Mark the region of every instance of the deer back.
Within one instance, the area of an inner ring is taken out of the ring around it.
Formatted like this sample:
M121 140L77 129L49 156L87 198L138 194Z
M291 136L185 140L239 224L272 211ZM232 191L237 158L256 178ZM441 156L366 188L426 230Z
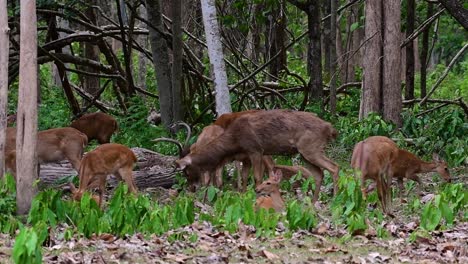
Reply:
M87 135L89 141L96 139L101 144L109 143L111 137L114 132L118 130L118 124L116 120L111 116L107 114L101 112L97 112L84 115L78 119L72 122L70 126L82 132Z
M37 147L39 162L43 162L56 161L64 159L68 155L72 155L81 158L84 148L88 142L87 136L79 131L73 128L69 127L63 128L57 128L41 131L38 132L38 145Z

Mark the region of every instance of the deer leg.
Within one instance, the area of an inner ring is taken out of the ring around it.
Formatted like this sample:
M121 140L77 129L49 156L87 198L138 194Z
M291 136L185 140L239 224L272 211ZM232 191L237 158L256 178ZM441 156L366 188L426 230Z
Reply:
M261 184L263 180L263 175L264 169L262 159L262 154L258 153L253 153L249 155L253 167L254 173L255 185L257 186Z
M362 174L361 179L361 189L363 200L366 200L367 199L367 195L366 180L367 178L365 174Z
M244 192L246 191L247 187L249 172L252 167L251 161L249 159L245 159L247 160L242 161L242 165L241 176L242 183L241 191ZM239 185L239 189L240 187L241 185Z
M137 188L134 181L132 170L131 168L120 168L116 174L119 174L120 179L124 178L123 179L127 185L129 189L129 191L135 194L137 193Z
M401 199L402 195L402 194L404 191L403 177L397 177L398 194L398 195Z
M338 165L329 159L323 154L323 150L312 149L307 145L299 145L298 149L300 153L303 157L306 160L310 163L318 167L328 170L332 175L333 181L334 195L336 195L338 191L338 187L339 169Z
M234 164L236 168L237 180L237 186L236 186L238 191L241 191L241 189L243 178L242 171L245 166L244 163L246 161L234 161Z
M315 188L313 196L313 202L316 203L314 202L318 201L320 190L322 184L323 178L323 171L317 166L312 164L307 161L305 161L305 165L308 170L315 180ZM310 177L310 176L311 175L307 176Z
M223 184L222 174L224 166L220 166L216 168L215 175L214 174L215 180L215 184L217 188L221 188Z
M263 163L268 173L268 175L270 178L273 174L273 172L275 164L271 156L266 155L261 159L263 159Z

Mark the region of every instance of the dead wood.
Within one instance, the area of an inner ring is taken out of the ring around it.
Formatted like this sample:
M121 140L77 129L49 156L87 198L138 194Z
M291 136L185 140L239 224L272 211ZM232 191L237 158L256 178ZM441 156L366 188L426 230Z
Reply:
M176 172L172 166L177 158L172 156L166 156L150 150L142 148L132 148L132 150L138 158L137 164L133 171L134 179L139 190L157 187L170 188L175 182L175 176ZM55 163L51 163L41 164L40 173L40 188L49 188L57 186L57 181L64 177L76 175L78 174L68 161L62 161ZM108 187L114 188L120 182L113 176L108 176Z

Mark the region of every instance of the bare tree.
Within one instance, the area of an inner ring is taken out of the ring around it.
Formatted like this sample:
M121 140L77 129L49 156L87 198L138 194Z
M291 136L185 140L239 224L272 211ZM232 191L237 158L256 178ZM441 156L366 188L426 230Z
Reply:
M32 199L37 192L37 188L34 183L38 177L37 148L37 78L37 31L36 4L36 0L20 0L20 62L19 87L17 119L17 136L16 140L17 170L17 213L21 215L28 213L31 206Z
M414 50L414 46L412 42L411 44L406 46L406 63L405 86L405 99L407 100L414 99L414 83L415 67ZM406 32L406 37L408 37L413 33L415 25L415 0L407 0L407 9Z
M231 112L231 105L226 73L222 46L220 38L220 32L217 19L215 1L213 0L201 0L202 12L209 57L212 71L214 76L215 91L216 111L218 116L222 115L222 114Z
M149 29L149 35L153 58L153 62L155 70L158 87L161 118L162 123L166 126L168 126L173 122L172 101L171 70L169 64L168 45L164 37L164 30L162 20L161 6L159 0L146 0L147 16L150 24Z
M337 0L331 0L330 11L331 16L330 17L330 29L331 27L330 36L330 43L329 48L330 60L329 58L330 64L330 75L331 73L330 80L330 112L334 115L336 111L336 83L337 77L336 66L337 62L336 55L336 37L337 29L336 31L337 9Z
M387 0L383 2L384 18L384 28L383 34L384 38L383 49L383 84L382 88L383 116L385 120L393 122L398 126L401 126L402 97L400 76L401 68L401 56L400 51L401 35L400 31L401 15L401 7L400 0ZM414 56L413 51L409 55Z
M427 70L429 59L428 53L429 49L429 42L430 26L429 26L424 30L422 38L422 45L420 59L421 63L420 76L420 88L421 98L425 98L427 90L426 88L427 86L426 82L427 74ZM429 19L433 14L433 4L429 3L428 2L426 17L426 19Z
M182 4L183 0L172 0L172 28L173 40L172 45L173 45L172 80L172 88L173 92L172 103L172 108L174 116L174 121L183 121L182 97L183 77L183 51L182 28L182 10L183 6Z
M307 64L310 77L309 85L309 91L310 95L305 95L311 97L312 99L317 100L321 99L323 94L322 75L321 50L321 39L320 24L321 18L320 5L320 1L310 0L287 0L291 3L306 13L308 20L308 34L309 40Z
M363 76L363 85L361 95L360 118L366 117L371 112L375 112L380 113L381 105L381 66L382 62L381 57L382 38L381 33L382 9L382 5L381 1L366 1L365 6L365 38L367 42L364 47L363 66L364 73Z
M94 96L95 96L100 89L99 78L95 76L84 76L83 81L83 87L85 91ZM89 42L84 42L84 57L96 61L100 61L99 53L99 49L95 43ZM92 6L97 5L97 0L89 0L87 1L90 6L85 9L85 14L92 24L97 25L98 20L97 17L96 12ZM84 67L86 71L97 74L101 71L95 69L91 67Z
M6 138L7 116L8 94L8 70L9 48L9 30L8 23L7 4L7 0L0 0L0 177L3 175L5 166L5 154L4 156Z

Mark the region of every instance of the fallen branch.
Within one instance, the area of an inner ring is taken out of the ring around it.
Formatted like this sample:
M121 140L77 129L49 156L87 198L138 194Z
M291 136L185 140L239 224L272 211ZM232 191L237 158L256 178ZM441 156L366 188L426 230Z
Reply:
M467 117L468 115L468 107L466 103L462 100L462 97L452 100L440 99L427 99L426 101L429 103L437 103L446 104L457 105L462 108L462 109ZM403 101L403 105L411 105L418 102L420 102L424 99L410 99L412 100L407 100Z

